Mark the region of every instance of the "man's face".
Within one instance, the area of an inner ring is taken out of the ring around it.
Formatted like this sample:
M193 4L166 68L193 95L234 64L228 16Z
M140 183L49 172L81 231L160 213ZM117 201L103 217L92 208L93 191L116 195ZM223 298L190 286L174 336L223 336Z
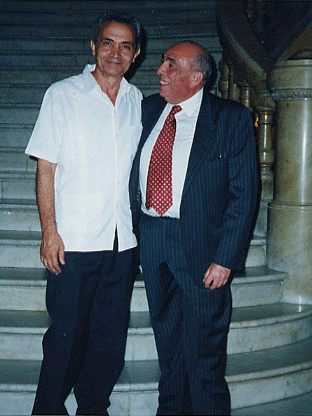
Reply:
M177 104L188 99L201 89L201 84L202 74L198 71L194 71L193 66L194 59L197 55L198 52L195 46L190 44L185 43L176 45L167 50L163 56L162 63L158 69L157 73L160 79L160 94L165 100L171 104Z
M100 74L105 77L123 78L123 76L128 70L131 64L140 52L140 49L135 53L135 35L132 29L128 26L124 24L116 22L108 22L101 27L98 37L96 46L92 40L91 43L92 53L96 58L96 68L95 72Z

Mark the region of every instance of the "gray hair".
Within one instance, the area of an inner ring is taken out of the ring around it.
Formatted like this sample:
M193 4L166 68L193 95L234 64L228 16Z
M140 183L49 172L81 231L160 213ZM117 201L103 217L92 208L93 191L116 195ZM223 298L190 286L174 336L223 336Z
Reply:
M201 53L195 57L194 61L193 66L194 71L199 71L203 73L203 76L202 85L205 85L209 80L211 76L213 67L213 59L209 53L205 53Z

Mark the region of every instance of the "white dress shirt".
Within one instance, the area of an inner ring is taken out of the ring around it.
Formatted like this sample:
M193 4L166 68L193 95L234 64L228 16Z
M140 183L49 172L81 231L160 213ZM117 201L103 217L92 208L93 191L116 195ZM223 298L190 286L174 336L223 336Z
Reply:
M180 218L180 208L183 189L187 170L188 162L199 112L203 94L203 89L202 89L186 101L179 103L183 109L175 115L176 121L176 134L173 148L172 163L172 178L173 204L164 215L173 218ZM148 211L145 206L146 194L146 186L149 164L151 155L154 145L167 117L173 105L168 103L167 104L143 147L140 162L140 183L142 198L142 210L145 214L153 216L160 216L152 207Z
M82 74L55 83L46 92L35 127L26 150L27 154L57 164L55 176L55 205L57 229L64 242L66 251L89 251L112 250L116 227L118 235L119 252L136 246L136 239L132 231L132 225L128 187L130 171L141 133L141 92L122 78L115 106L102 90L91 73L94 69L94 65L87 65Z

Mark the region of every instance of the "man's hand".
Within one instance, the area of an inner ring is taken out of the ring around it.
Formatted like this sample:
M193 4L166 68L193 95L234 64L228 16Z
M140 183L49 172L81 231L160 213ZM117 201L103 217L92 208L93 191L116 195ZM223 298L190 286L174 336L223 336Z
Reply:
M42 238L40 250L40 259L44 266L53 273L57 274L61 273L60 264L65 265L65 248L62 239L58 233L57 230L55 218L54 193L54 180L57 164L39 158L37 168L37 185L36 190L42 233Z
M65 263L65 248L62 239L55 228L53 227L47 229L43 232L40 250L40 259L44 266L53 273L57 275L61 273L60 262L63 266Z
M208 288L212 290L225 285L227 282L229 278L231 270L227 268L221 266L214 263L212 263L206 272L204 276L203 282L204 282L206 288Z

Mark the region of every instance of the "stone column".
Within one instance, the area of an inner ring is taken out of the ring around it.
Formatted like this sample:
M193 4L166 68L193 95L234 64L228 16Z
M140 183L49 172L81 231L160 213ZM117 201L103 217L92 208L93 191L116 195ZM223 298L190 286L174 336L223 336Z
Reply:
M268 217L268 232L267 265L273 269L287 272L289 276L283 287L284 301L295 303L307 303L312 304L312 51L308 56L306 51L286 61L282 61L278 63L268 78L268 87L277 103L277 129L275 143L275 169L273 201L269 204Z

